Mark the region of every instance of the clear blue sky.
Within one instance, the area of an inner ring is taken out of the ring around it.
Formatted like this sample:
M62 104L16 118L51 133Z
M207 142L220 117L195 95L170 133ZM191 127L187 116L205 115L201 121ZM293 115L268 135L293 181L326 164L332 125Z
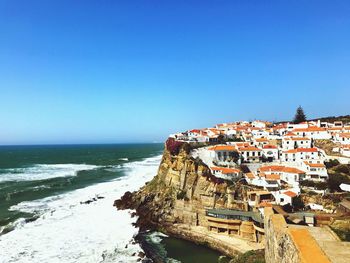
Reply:
M56 0L28 1L0 0L0 144L76 143L140 142L163 141L170 132L208 126L221 122L245 119L287 120L292 118L298 105L302 105L308 117L350 114L350 1L251 1L247 0L237 1L174 1L74 1Z

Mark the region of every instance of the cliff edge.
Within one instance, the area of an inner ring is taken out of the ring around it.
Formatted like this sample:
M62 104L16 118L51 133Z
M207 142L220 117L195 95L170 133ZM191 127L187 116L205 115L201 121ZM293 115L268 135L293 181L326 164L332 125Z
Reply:
M163 155L157 175L149 182L137 192L126 192L122 198L115 201L115 206L119 209L132 209L136 210L137 219L136 226L140 228L140 232L151 229L152 230L158 229L166 233L201 244L208 246L232 257L238 253L261 248L258 244L237 238L231 238L208 231L206 215L206 208L227 208L244 210L244 204L242 196L246 194L243 185L226 181L215 177L211 173L210 169L199 159L194 159L191 155L191 145L184 143L180 143L168 140Z

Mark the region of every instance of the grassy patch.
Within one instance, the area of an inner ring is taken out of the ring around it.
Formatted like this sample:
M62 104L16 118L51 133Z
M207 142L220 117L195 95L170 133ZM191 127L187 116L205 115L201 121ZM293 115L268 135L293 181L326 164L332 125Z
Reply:
M265 261L264 250L252 250L240 255L238 255L229 262L231 263L265 263Z

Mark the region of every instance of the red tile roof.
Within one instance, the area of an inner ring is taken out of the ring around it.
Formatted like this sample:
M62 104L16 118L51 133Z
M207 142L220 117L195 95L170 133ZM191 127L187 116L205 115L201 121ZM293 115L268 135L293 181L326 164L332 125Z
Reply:
M297 196L297 194L291 191L287 191L282 194L284 194L290 197L292 197L292 198Z
M262 150L258 148L253 146L246 146L248 147L243 147L239 148L239 151L260 151Z
M277 146L269 144L265 145L264 144L263 149L277 149Z
M245 173L245 176L250 179L254 179L255 177L253 173Z
M322 131L326 131L326 129L324 128L316 127L312 126L314 127L302 128L297 128L292 130L292 132L307 132Z
M305 152L318 152L318 149L316 148L295 148L297 149L293 149L285 151L283 152L285 153L290 153Z
M230 145L218 145L216 146L215 146L208 148L208 150L221 151L236 151L236 148L234 146Z
M236 173L240 173L240 170L232 168L220 167L211 167L211 170L217 171L221 171L224 174Z
M324 167L326 166L322 163L312 163L305 161L304 162L305 164L311 167L325 168Z
M275 165L271 165L269 166L264 166L259 168L259 171L262 172L284 172L289 173L304 174L305 172L299 169L292 167L283 166Z

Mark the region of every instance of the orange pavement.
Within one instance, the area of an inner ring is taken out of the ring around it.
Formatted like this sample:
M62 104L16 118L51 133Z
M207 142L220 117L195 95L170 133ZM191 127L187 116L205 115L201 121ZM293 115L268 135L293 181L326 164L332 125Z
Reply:
M289 230L295 244L299 250L300 251L301 259L303 263L330 263L329 259L327 257L318 245L315 239L312 237L307 229L291 229L293 228L289 229Z

